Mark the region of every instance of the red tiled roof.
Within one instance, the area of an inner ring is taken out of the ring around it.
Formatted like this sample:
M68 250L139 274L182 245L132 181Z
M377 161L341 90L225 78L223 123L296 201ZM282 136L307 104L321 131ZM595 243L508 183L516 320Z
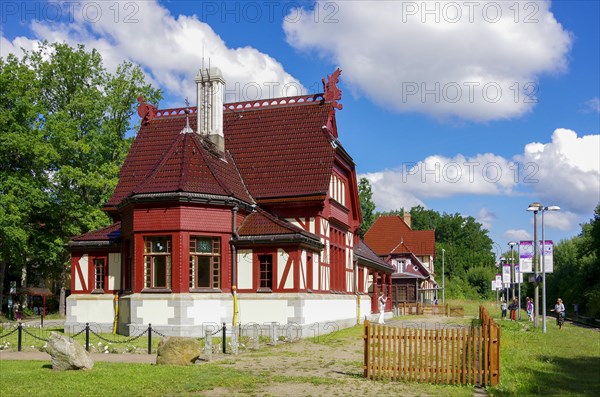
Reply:
M121 236L121 222L116 222L116 223L100 229L88 232L88 233L81 235L72 238L71 241L113 241L118 240Z
M301 234L319 241L318 236L308 232L285 220L278 218L259 208L256 208L255 212L248 214L238 229L238 234L241 236L255 236L278 235Z
M365 242L380 256L387 255L393 253L412 253L419 256L426 255L435 255L435 230L412 230L404 221L400 216L382 216L378 218L365 235Z
M165 155L152 172L141 184L134 188L133 193L138 194L173 192L201 193L236 197L247 202L253 202L244 186L240 176L236 169L231 157L228 153L222 158L215 156L205 145L201 140L200 136L194 133L187 133L178 135Z
M327 194L335 151L330 142L329 134L324 131L332 106L329 102L315 101L253 108L238 108L227 105L224 114L225 149L230 152L233 159L231 163L239 172L243 181L227 166L220 167L217 158L213 161L203 154L206 165L214 174L209 178L199 156L192 156L189 151L194 149L188 138L181 138L180 132L185 125L185 113L161 111L161 116L142 126L123 165L118 185L106 205L110 207L115 206L134 192L165 191L169 189L192 189L197 192L209 193L220 190L231 190L239 198L248 197L248 191L255 199ZM194 158L195 166L182 164L183 158ZM190 116L190 128L196 130L196 117ZM204 185L193 177L203 178ZM177 152L177 147L188 150Z
M272 107L231 112L226 112L224 116L225 147L230 150L252 196L257 199L265 198L299 196L327 192L333 165L335 151L322 128L326 124L331 107L330 103L315 102L308 104Z
M354 252L357 256L360 262L366 261L369 267L376 267L388 271L393 271L394 267L384 261L374 253L372 249L361 239L360 239L358 243L354 248Z

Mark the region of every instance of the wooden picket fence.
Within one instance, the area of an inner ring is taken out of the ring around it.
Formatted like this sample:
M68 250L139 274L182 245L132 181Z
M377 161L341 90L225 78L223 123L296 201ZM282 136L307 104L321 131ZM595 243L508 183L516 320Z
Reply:
M372 324L365 320L364 347L364 374L366 378L374 380L414 381L441 384L472 384L482 386L499 384L500 376L500 328L484 307L480 305L479 316L481 324L462 327L438 327L434 329L401 327Z

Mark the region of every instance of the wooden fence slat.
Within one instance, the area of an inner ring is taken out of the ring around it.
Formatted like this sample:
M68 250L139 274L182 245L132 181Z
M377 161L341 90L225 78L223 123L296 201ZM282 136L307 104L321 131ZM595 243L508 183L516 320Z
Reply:
M411 381L446 384L472 384L484 386L496 386L500 380L500 353L501 331L498 325L482 305L479 310L481 325L459 328L443 328L427 329L423 327L396 327L373 324L365 320L364 327L364 377L373 380Z

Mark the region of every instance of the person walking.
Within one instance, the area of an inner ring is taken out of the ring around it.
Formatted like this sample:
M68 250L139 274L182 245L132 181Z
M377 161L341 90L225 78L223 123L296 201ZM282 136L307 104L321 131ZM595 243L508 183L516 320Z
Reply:
M506 319L507 311L507 305L506 301L503 300L501 303L501 316L504 321Z
M515 297L511 303L509 307L510 313L510 317L511 321L516 321L516 315L518 308L518 303Z
M565 317L565 307L561 298L558 298L554 308L553 310L556 314L556 323L557 325L561 330L564 323Z
M387 297L385 296L383 292L382 292L379 297L378 301L379 307L379 316L378 323L381 324L385 324L384 320L385 306L387 301Z
M527 297L526 299L527 305L526 303L526 308L528 317L528 321L533 321L533 310L534 308L533 301L531 298Z
M23 308L21 304L20 303L17 305L16 312L16 319L17 321L21 321L22 319Z

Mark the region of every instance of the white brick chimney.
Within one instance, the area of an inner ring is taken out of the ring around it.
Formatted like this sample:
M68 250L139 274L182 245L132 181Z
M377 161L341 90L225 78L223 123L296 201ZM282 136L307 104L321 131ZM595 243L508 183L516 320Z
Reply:
M408 227L412 229L411 224L411 216L410 212L405 212L403 218L404 221Z
M214 144L220 152L224 152L223 116L224 88L225 82L219 68L212 68L208 69L200 69L195 79L197 86L197 102L198 106L197 117L197 124L198 132L201 136L206 137Z

